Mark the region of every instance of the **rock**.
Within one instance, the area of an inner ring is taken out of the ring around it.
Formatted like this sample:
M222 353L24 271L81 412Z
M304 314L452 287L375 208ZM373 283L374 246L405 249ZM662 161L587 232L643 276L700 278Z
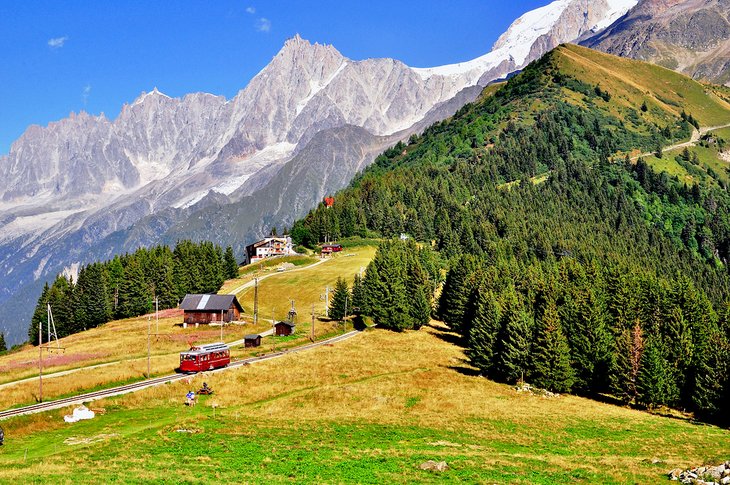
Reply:
M724 477L720 480L720 484L723 485L729 485L730 483L730 475Z
M418 467L422 470L434 471L443 472L449 468L445 461L438 462L431 460L423 463Z
M683 470L678 468L676 468L668 472L668 478L671 480L678 480Z

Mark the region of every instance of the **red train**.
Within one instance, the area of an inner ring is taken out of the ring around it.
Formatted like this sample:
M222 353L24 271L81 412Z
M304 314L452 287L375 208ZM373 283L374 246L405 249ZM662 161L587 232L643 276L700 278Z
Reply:
M181 352L180 357L180 366L179 371L187 373L191 373L210 370L227 366L230 362L230 348L224 343L215 343L196 346L192 346L189 351Z

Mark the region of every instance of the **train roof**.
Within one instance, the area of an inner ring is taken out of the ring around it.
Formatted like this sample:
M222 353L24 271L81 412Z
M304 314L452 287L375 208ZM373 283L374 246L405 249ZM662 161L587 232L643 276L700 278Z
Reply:
M192 355L197 355L206 353L216 351L228 350L229 348L227 344L221 342L217 343L205 344L197 346L192 346L189 351L181 352L181 354Z

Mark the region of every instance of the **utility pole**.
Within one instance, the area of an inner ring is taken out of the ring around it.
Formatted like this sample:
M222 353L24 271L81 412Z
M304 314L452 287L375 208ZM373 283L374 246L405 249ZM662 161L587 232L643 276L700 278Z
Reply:
M275 343L276 331L274 315L275 313L275 307L272 307L272 320L271 318L272 326L272 347L274 351L275 349Z
M156 329L156 334L159 338L159 300L157 296L155 297L155 301Z
M42 322L39 321L39 402L43 402L42 389Z
M329 288L330 287L326 286L325 301L325 317L330 318L328 317L329 305Z
M147 377L149 380L150 376L150 357L151 349L150 344L151 322L151 317L148 316L148 324L147 345Z
M312 304L311 323L311 335L310 339L313 343L315 339L315 313L314 304Z
M221 314L220 329L220 340L222 344L223 342L223 310L221 310Z
M345 299L344 313L343 320L343 333L346 332L346 326L348 313L347 315L348 294L347 296L346 294Z
M253 317L253 321L254 325L256 325L258 320L258 277L254 277L254 302Z

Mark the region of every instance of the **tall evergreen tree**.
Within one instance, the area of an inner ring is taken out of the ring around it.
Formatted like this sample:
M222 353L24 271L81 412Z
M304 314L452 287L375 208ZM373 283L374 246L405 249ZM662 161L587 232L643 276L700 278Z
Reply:
M124 318L132 317L145 314L151 310L151 293L145 280L143 271L139 261L135 258L131 258L125 268L125 276L119 292L119 296L118 317Z
M664 358L662 345L660 340L652 336L648 338L644 352L641 359L640 367L637 378L637 402L648 407L667 404L670 398L672 393L670 381L672 377L668 375L666 362Z
M331 319L342 321L351 313L352 303L352 297L346 281L343 277L338 277L335 286L331 302L330 301L329 315Z
M47 320L47 312L48 294L50 290L48 283L45 283L41 294L37 302L28 331L28 341L35 346L38 342L38 333L40 324L45 324Z
M366 300L365 287L364 289L363 279L359 273L356 273L354 277L352 289L352 308L354 314L358 314L367 313Z
M0 352L3 352L7 350L7 345L5 339L4 332L0 332Z
M75 317L75 325L74 332L96 327L109 321L112 317L112 311L109 304L109 299L107 286L106 275L103 267L99 262L85 267L80 270L78 282L76 286Z
M491 375L496 360L498 337L501 331L500 312L499 308L492 292L482 288L475 294L476 306L473 322L469 336L467 355L472 363L482 374Z
M238 277L238 264L235 258L233 250L231 246L227 246L224 256L224 270L226 279L232 279Z
M562 331L558 312L554 301L550 300L547 304L538 325L536 340L533 347L530 378L531 382L539 387L556 392L570 392L573 381L573 371L570 364L570 351L567 340Z
M495 370L496 375L508 383L513 383L524 378L529 372L529 365L532 337L532 325L522 305L514 294L506 304L504 319L502 326L501 345L498 357L498 366Z

